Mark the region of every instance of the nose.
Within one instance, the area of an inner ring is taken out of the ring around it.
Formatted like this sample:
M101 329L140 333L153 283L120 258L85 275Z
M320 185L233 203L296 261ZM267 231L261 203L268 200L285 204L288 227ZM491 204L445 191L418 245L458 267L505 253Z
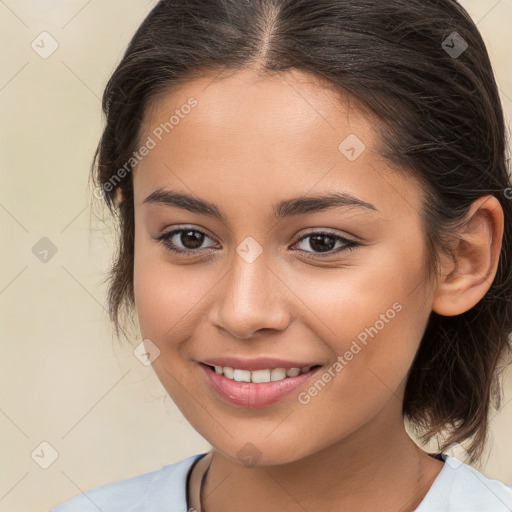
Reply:
M227 331L235 338L245 340L251 339L261 334L267 334L271 331L280 331L286 329L290 322L291 315L289 305L286 299L291 293L283 282L269 266L266 258L263 254L251 263L246 262L235 253L232 269L222 278L211 313L210 319L217 327Z

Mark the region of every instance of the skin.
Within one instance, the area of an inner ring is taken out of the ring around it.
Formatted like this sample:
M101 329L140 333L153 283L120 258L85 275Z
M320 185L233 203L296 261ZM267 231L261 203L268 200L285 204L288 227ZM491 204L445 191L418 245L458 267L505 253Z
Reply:
M193 96L199 103L134 169L135 237L134 290L142 338L151 340L161 352L152 364L162 384L193 427L214 447L202 494L202 511L382 511L415 510L444 465L418 448L405 431L401 408L407 376L431 311L453 316L469 309L485 295L495 277L503 227L503 212L493 196L478 199L470 210L468 227L453 244L459 258L442 257L443 274L432 282L427 280L427 257L420 216L423 193L416 180L392 168L376 151L378 121L310 76L296 71L268 75L247 68L233 73L199 78L161 97L147 110L140 134L140 142ZM396 302L403 307L307 405L299 403L296 391L281 401L258 410L224 403L208 384L197 362L228 354L243 357L270 356L310 361L330 367L366 327L373 326ZM337 207L273 221L271 204L286 199L334 192L347 192L374 206L376 211L355 207ZM225 216L226 221L173 206L143 202L157 189L171 189L215 203ZM178 235L172 239L179 247L195 254L190 256L172 254L157 237L183 225L207 233L199 250ZM351 252L341 242L325 254L302 236L325 230L361 243ZM367 148L352 162L337 148L349 134L355 134ZM248 235L254 238L264 251L249 264L235 250ZM197 463L192 473L195 492L206 465ZM254 456L254 465L244 464L237 453L244 447ZM199 510L200 504L194 500L189 504Z

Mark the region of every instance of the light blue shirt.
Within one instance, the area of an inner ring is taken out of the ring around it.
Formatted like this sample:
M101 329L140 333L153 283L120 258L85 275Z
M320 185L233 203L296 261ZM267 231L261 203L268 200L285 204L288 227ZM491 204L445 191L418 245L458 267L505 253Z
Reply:
M96 487L72 498L54 508L49 512L187 512L186 491L187 475L194 462L206 454L195 455L153 471ZM443 453L444 465L428 492L415 512L512 512L512 485L508 485L498 480L488 478L472 467L455 458Z

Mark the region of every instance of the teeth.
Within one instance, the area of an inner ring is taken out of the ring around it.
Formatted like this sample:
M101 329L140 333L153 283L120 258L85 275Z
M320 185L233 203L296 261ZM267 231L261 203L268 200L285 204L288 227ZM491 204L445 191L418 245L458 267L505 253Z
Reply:
M277 381L282 380L287 377L286 376L286 369L282 368L276 368L271 370L270 379L272 381Z
M298 375L299 375L300 371L301 371L300 368L291 368L287 370L286 375L288 377L294 377Z
M251 380L253 383L257 383L270 382L271 378L271 371L267 369L265 370L259 370L251 372Z
M224 376L232 380L234 380L234 369L229 367L223 367L223 372Z
M235 369L234 371L234 375L233 376L234 380L241 382L251 382L251 372L246 370Z
M231 368L231 367L214 366L216 374L223 374L226 378L240 382L264 383L274 381L279 381L289 377L294 377L307 372L311 369L311 365L303 368L288 368L290 369L281 368L267 369L251 371Z

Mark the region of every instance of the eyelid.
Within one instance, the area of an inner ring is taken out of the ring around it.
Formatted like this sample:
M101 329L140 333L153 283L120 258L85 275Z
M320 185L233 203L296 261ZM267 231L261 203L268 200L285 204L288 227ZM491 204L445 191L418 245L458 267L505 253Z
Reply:
M170 239L174 236L184 231L192 231L200 233L217 244L219 243L202 228L196 226L186 225L177 225L171 229L153 238L158 241L164 244L165 248L175 253L185 254L192 255L197 255L199 252L211 249L211 247L203 248L195 250L190 250L178 248L171 248L169 244L165 242Z
M299 250L299 251L306 254L308 258L319 259L334 257L344 253L353 251L362 245L362 243L351 237L341 235L329 229L316 228L303 234L292 244L292 248L303 240L314 235L327 235L334 239L337 242L341 242L342 246L323 253Z
M350 235L341 234L338 232L329 228L308 228L309 230L300 235L295 243L296 243L311 235L320 234L329 235L333 237L337 237L345 240L351 242L357 243L359 241Z
M157 236L161 237L170 236L171 234L175 234L177 232L189 230L192 231L196 231L203 234L209 238L213 240L214 240L214 238L208 234L206 230L203 228L196 225L189 225L183 224L185 225L177 225L173 226L170 230L165 232L160 235Z

